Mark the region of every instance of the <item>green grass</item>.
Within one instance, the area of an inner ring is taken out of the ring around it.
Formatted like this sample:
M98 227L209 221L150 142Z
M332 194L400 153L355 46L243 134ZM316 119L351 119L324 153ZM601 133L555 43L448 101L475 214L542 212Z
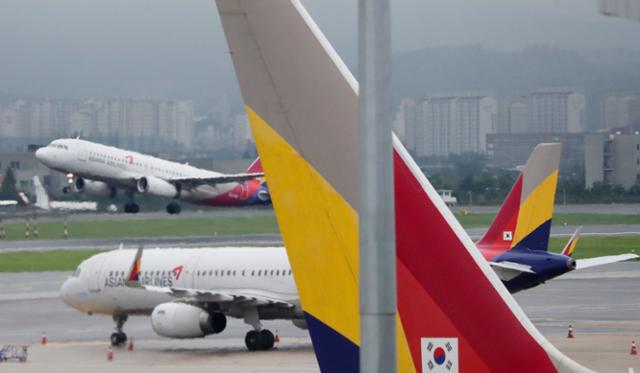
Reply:
M577 259L584 258L588 258L598 256L613 255L634 252L640 255L640 236L636 235L630 235L628 236L591 236L581 237L578 242L574 252L573 257ZM565 245L570 237L552 237L550 243L550 247L551 251L560 252Z
M32 272L55 271L72 271L85 259L102 251L100 250L54 250L56 251L36 252L16 252L0 253L0 272Z
M31 272L54 271L73 271L81 261L102 251L100 250L56 250L41 252L18 252L0 253L0 272ZM634 250L640 254L640 235L622 236L610 237L596 236L582 237L578 243L574 256L580 258L628 253ZM560 251L569 237L560 237L552 238L550 243L552 251Z
M68 221L68 227L70 238L106 238L115 237L122 238L145 237L172 237L220 235L233 235L265 233L277 233L278 229L275 217L271 216L259 216L255 217L230 217L226 218L218 217L174 219L125 220L83 221ZM63 221L48 221L46 222L38 222L39 239L63 239ZM5 225L7 240L25 240L25 223L13 223Z
M640 214L607 214L585 213L559 213L553 215L553 224L560 224L566 223L569 225L601 225L624 224L640 224ZM490 225L496 214L490 213L475 213L464 215L457 213L456 216L465 228L478 227L485 227Z

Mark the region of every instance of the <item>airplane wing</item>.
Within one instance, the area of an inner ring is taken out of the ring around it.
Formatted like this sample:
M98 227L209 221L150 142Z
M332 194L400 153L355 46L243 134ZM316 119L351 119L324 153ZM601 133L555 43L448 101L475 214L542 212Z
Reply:
M256 294L249 290L238 289L228 290L218 290L187 288L150 286L142 284L140 280L140 271L142 263L143 246L140 245L137 251L127 277L126 286L133 288L143 289L147 291L166 294L176 298L177 301L194 302L219 303L238 303L254 306L271 305L285 307L294 307L295 305L291 303L283 301L274 296L266 294Z
M618 255L606 256L584 259L580 259L576 260L576 269L578 270L591 267L602 265L634 259L639 258L640 256L632 253L622 254Z
M257 178L263 177L265 173L242 173L238 174L230 174L213 177L193 178L195 177L183 178L177 178L167 179L167 181L173 184L179 184L188 185L192 187L207 184L219 184L237 182L241 182Z
M272 305L286 307L294 307L293 303L285 302L274 297L262 294L253 294L249 291L240 289L228 290L219 290L197 289L186 288L164 287L150 286L140 285L139 287L148 291L166 294L174 297L178 300L190 302L223 303L241 303L249 305Z
M501 262L488 262L491 267L502 281L508 281L514 278L523 273L530 273L535 274L535 273L530 266L512 262L503 261Z

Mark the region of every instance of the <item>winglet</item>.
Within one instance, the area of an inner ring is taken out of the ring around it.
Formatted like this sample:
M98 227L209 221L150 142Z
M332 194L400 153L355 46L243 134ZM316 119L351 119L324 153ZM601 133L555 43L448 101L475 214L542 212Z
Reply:
M143 245L140 245L137 250L135 257L130 269L126 284L128 287L132 287L137 288L141 287L140 278L141 259L143 252Z
M574 251L580 236L580 233L582 229L582 225L576 229L576 230L571 237L565 246L562 251L562 255L571 257Z

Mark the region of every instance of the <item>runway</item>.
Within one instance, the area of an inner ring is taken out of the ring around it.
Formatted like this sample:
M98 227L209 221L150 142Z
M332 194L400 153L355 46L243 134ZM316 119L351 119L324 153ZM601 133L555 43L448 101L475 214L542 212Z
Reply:
M640 371L640 360L628 354L631 339L640 340L640 263L619 263L614 265L574 272L533 289L516 294L516 299L535 324L560 350L597 371L624 372L631 366ZM0 344L13 343L35 344L28 364L5 364L11 371L34 372L53 366L66 371L107 371L111 365L107 365L105 357L108 338L115 325L108 316L86 315L67 307L57 296L59 284L70 274L57 272L36 273L0 274ZM297 328L287 321L265 321L265 326L273 331L277 330L282 340L279 351L251 353L245 351L243 339L248 327L241 320L231 319L225 333L196 340L170 340L158 337L153 333L148 317L138 316L129 319L125 326L126 333L135 340L136 349L133 354L119 348L112 366L119 366L126 370L135 370L150 363L161 372L178 368L187 372L210 366L221 372L318 371L307 332ZM42 331L47 333L50 345L44 348L37 345ZM572 323L577 338L570 340L566 338L566 327Z
M282 245L282 239L279 233L272 234L224 235L176 237L112 238L104 239L33 240L9 241L0 241L0 252L17 251L79 250L77 249L116 249L122 242L127 247L135 247L141 244L149 248L190 247L246 246L267 246ZM592 225L584 226L582 230L582 236L599 235L597 236L640 235L640 225L627 225L618 224L614 225ZM576 226L560 226L552 227L551 237L569 237L576 231ZM466 229L472 239L476 240L482 237L487 227Z
M99 249L115 249L122 243L127 247L136 247L141 244L148 248L160 248L177 247L184 248L188 247L233 246L265 246L282 245L282 240L279 234L250 234L246 235L228 235L206 236L171 237L120 238L106 239L79 239L57 240L34 240L12 241L0 241L0 251L6 252L11 251L39 251L62 250Z

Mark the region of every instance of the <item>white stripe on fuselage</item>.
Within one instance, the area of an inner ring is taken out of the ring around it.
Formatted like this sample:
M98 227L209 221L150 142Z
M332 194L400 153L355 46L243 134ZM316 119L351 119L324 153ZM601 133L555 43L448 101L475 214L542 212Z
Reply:
M240 290L245 294L265 295L288 302L298 300L298 295L285 251L283 247L259 247L249 248L234 247L228 248L180 249L150 249L143 252L140 276L141 283L154 286L214 290ZM159 304L172 301L177 299L168 295L145 290L126 287L125 281L135 256L135 250L118 250L97 254L79 265L79 275L70 277L62 286L61 295L67 304L84 312L109 314L120 313L135 313L148 314Z

